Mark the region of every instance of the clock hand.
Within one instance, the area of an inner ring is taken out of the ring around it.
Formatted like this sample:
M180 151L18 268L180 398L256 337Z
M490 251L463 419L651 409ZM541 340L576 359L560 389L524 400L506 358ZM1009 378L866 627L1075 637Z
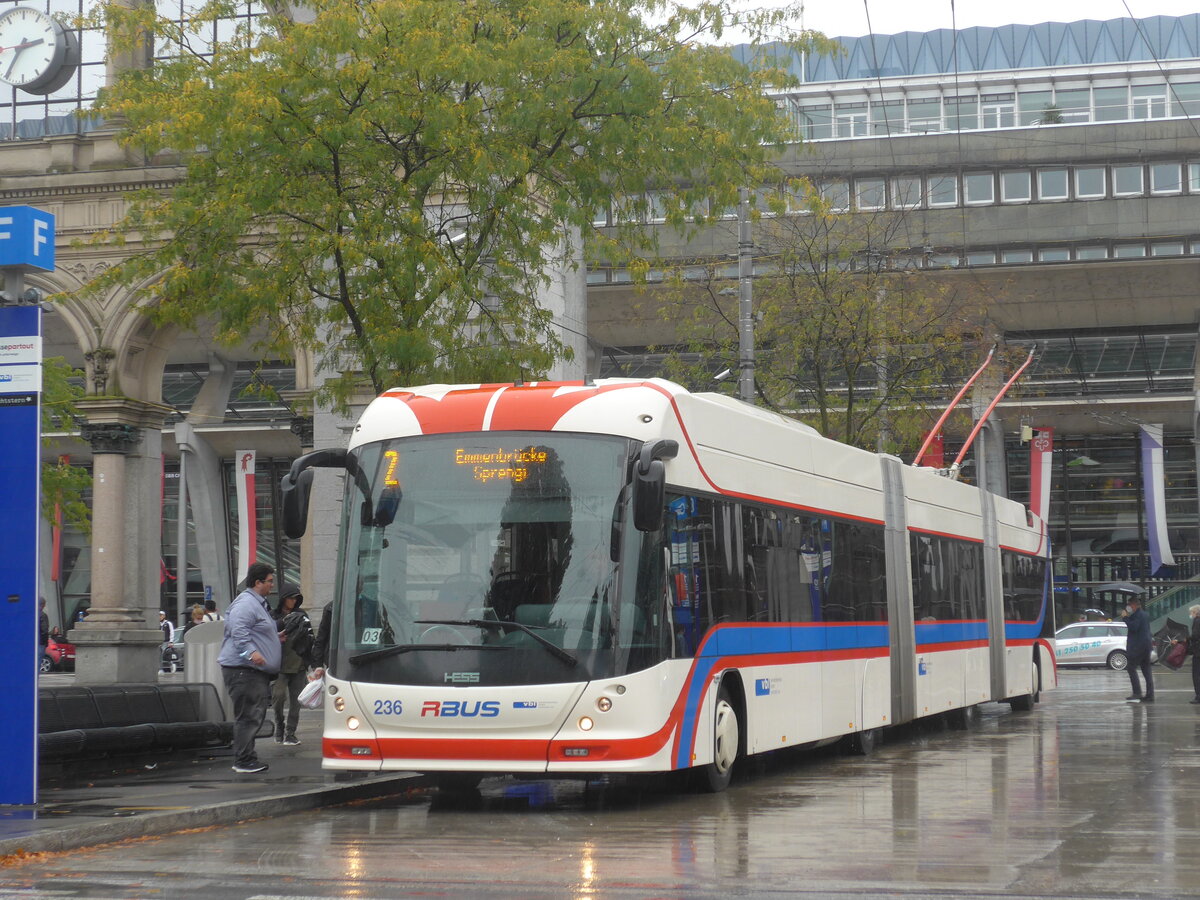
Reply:
M16 51L13 56L5 73L6 80L10 76L15 65L22 51L27 48L44 42L42 38L31 41L24 41L7 49L11 49Z
M44 39L38 39L30 41L26 41L7 47L0 47L0 53L6 52L9 50L15 50L19 51L29 47L44 43Z

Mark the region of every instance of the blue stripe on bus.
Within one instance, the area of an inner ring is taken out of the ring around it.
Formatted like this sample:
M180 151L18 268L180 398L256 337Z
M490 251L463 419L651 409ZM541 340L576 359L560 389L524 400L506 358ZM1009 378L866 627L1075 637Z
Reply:
M956 621L929 623L919 622L915 624L915 638L918 645L972 641L986 641L988 637L988 625L987 621Z
M834 650L887 648L889 644L889 627L885 622L859 625L741 625L721 626L711 632L698 653L685 701L675 762L677 769L691 766L691 755L700 704L719 659L730 656ZM915 623L915 642L923 645L988 640L988 622L980 620L925 623ZM1005 623L1005 640L1035 639L1040 635L1045 607L1036 622Z

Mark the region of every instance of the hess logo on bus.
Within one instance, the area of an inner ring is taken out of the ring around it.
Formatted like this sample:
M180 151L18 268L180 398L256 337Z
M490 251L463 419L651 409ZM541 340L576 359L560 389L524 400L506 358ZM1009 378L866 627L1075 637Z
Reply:
M466 718L473 717L487 718L496 717L500 714L500 701L487 701L429 700L423 702L420 716L443 717L443 718L460 717Z

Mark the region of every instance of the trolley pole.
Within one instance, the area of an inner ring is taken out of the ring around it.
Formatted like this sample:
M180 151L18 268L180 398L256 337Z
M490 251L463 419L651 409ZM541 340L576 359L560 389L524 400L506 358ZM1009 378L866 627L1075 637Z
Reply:
M739 398L747 402L753 402L755 394L755 365L754 326L752 302L752 288L753 266L749 189L743 186L739 192L739 233L738 250L739 272Z

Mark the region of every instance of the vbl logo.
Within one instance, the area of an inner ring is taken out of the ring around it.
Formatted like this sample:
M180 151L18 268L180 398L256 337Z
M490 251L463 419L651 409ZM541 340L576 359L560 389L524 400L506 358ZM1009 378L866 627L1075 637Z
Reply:
M476 717L489 718L498 716L500 712L500 701L476 701L472 702L451 700L452 701L424 701L421 711L421 718L429 715L436 717Z

